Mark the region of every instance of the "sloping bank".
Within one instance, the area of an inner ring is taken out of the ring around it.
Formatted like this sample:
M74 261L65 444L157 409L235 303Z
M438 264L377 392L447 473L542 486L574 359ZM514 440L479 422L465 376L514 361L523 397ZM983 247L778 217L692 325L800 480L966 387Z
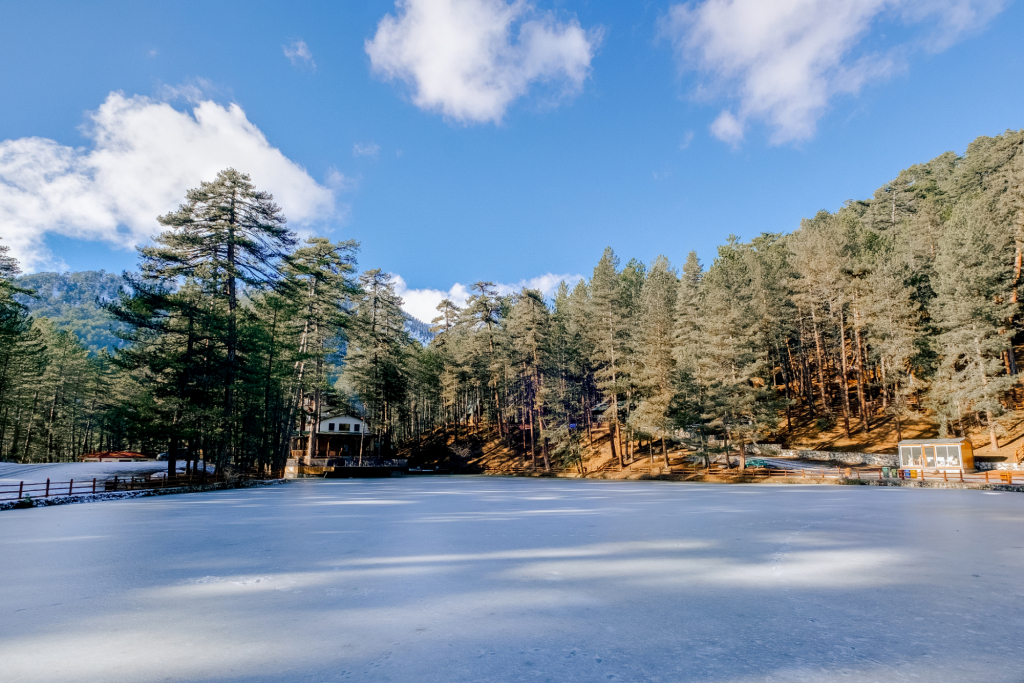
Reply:
M57 505L127 499L177 494L280 485L288 482L283 479L270 479L233 482L222 482L140 490L100 493L78 494L66 496L56 496L48 498L30 498L31 504L26 504L25 500L11 500L0 503L0 510L23 509L30 507L41 507Z

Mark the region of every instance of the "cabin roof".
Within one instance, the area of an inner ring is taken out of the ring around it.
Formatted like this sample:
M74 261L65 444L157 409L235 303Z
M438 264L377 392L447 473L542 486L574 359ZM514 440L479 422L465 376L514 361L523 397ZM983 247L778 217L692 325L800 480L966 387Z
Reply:
M909 439L900 441L898 445L902 446L905 445L942 444L961 444L969 440L965 438L936 438L932 439Z
M360 416L347 413L341 413L339 414L331 414L321 417L321 422L331 420L336 420L344 418L350 418L354 420L361 421L365 421Z

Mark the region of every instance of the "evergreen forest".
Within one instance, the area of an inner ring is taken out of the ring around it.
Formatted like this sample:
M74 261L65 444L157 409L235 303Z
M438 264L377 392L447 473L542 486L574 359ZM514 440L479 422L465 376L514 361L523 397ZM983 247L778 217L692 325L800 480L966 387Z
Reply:
M371 448L380 455L455 447L472 432L484 430L539 468L580 466L588 436L599 428L609 433L612 458L624 467L642 443L652 455L685 445L699 455L785 441L795 422L869 436L884 425L900 434L909 421L928 419L943 436L982 433L995 450L1020 401L1016 347L1021 341L1020 283L1024 240L1024 130L999 136L977 138L962 156L951 152L905 170L868 197L804 219L790 234L762 233L747 241L731 236L707 265L693 252L641 263L605 250L588 278L559 286L552 299L533 289L500 296L493 282L476 282L466 302L441 301L429 333L403 313L392 276L380 269L358 270L358 243L294 235L279 207L240 170L227 169L188 192L178 210L156 218L162 231L152 244L140 249L137 272L22 275L5 248L0 253L0 460L22 462L67 461L93 451L177 452L235 469L281 469L295 444L324 413L348 412L365 418L373 436Z

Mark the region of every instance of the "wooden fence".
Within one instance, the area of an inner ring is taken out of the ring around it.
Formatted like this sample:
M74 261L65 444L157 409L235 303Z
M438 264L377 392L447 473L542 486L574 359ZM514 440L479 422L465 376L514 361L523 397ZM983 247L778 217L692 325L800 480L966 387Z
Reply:
M181 475L169 478L125 477L116 476L111 479L87 479L58 482L48 479L44 482L28 482L22 481L17 484L0 484L0 502L30 498L43 498L113 492L146 490L223 483L227 479L222 475L203 472L193 475ZM267 476L245 474L233 479L263 479ZM281 478L272 476L268 478Z

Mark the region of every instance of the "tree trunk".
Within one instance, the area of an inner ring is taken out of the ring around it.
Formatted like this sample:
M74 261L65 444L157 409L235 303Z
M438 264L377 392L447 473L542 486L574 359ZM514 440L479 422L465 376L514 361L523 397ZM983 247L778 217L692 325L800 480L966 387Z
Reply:
M819 389L823 406L823 410L827 413L831 412L830 405L826 393L826 384L824 376L824 364L822 352L822 345L816 319L815 309L812 304L810 309L812 317L812 325L816 348Z
M986 411L986 418L988 422L991 448L992 452L998 451L998 444L995 423L991 411Z
M857 379L857 390L862 432L866 434L870 432L869 419L865 397L863 348L861 343L860 326L860 317L856 294L855 293L854 308L854 339L856 355L855 356Z
M840 334L840 343L842 370L842 374L840 384L841 397L843 402L844 422L844 432L847 439L851 439L850 428L850 408L848 378L848 368L845 333L845 320L841 305L839 312Z

